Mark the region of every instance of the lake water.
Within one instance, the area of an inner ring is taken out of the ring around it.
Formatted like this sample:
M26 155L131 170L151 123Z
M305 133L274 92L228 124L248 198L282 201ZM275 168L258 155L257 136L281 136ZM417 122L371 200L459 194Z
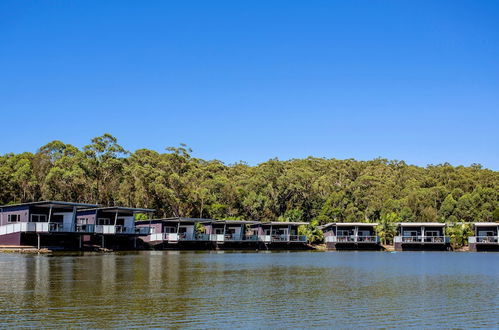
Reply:
M34 327L121 328L125 327L188 328L313 328L392 327L437 328L465 328L474 327L499 328L499 253L406 252L400 253L368 252L196 252L148 251L132 253L58 255L38 255L0 254L0 317L2 327Z

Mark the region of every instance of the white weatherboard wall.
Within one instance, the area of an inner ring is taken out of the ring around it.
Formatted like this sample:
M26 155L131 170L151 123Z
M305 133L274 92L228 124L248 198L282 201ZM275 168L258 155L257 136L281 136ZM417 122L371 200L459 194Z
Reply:
M72 223L73 225L73 213L71 212L65 212L63 213L54 213L54 215L59 215L63 216L63 230L67 232L74 230L73 229Z
M237 236L239 236L241 233L241 227L239 226L237 227L229 227L230 229L234 229L235 231L234 235Z
M186 233L189 234L193 234L194 232L194 226L190 225L188 226L180 226L180 228L184 228L186 229Z
M124 226L127 228L133 228L134 226L134 216L127 216L129 217L124 217Z

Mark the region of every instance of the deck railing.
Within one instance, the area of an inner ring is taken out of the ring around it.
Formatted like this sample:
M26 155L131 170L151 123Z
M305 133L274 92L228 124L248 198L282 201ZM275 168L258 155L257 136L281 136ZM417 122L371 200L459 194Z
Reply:
M307 240L306 236L302 235L289 235L284 234L280 235L272 235L271 237L271 241L274 242L306 242Z
M325 242L342 243L376 243L380 242L378 236L359 236L351 235L349 236L326 236L325 240L327 241Z
M450 242L450 238L446 236L397 236L394 238L394 242L399 243L422 243L420 244L428 243L443 244L448 243Z
M152 233L149 237L149 241L167 241L171 242L186 241L210 241L214 242L247 241L278 242L307 242L307 237L303 235L256 235L252 234L248 235L220 234L209 234L187 233Z
M49 222L19 222L17 223L13 223L1 226L0 227L0 235L2 235L19 232L49 232Z
M474 243L491 244L498 243L499 241L498 236L472 236L468 238L469 243Z
M91 224L77 224L75 227L75 232L82 233L93 233L95 230L95 225Z

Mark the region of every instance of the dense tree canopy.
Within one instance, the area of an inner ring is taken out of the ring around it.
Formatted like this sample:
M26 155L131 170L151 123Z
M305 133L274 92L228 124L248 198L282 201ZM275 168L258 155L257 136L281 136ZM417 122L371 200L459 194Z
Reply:
M164 153L143 149L130 153L120 146L115 137L106 134L92 139L90 144L81 149L59 141L53 141L43 146L35 153L7 154L0 157L0 200L2 204L43 200L59 200L153 208L157 210L156 216L177 216L286 221L308 221L318 225L329 222L380 221L384 223L393 217L402 221L446 221L450 222L469 221L499 221L499 172L484 169L479 165L453 167L449 164L431 165L425 168L406 164L402 161L379 159L364 161L315 158L295 159L284 161L273 159L255 166L240 163L228 165L216 160L208 161L191 157L192 151L184 145L167 148ZM387 236L392 235L387 224Z

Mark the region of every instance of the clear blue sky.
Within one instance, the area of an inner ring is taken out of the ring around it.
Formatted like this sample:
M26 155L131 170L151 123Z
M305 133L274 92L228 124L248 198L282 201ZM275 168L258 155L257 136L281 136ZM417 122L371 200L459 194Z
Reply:
M88 1L4 1L0 3L0 110L2 118L0 153L32 151L55 138L81 147L93 137L108 132L116 136L121 144L129 150L148 148L160 151L183 142L193 148L195 156L230 163L241 160L254 164L276 157L285 159L309 156L366 159L383 157L420 165L448 162L454 165L477 163L499 171L499 1L375 1Z

